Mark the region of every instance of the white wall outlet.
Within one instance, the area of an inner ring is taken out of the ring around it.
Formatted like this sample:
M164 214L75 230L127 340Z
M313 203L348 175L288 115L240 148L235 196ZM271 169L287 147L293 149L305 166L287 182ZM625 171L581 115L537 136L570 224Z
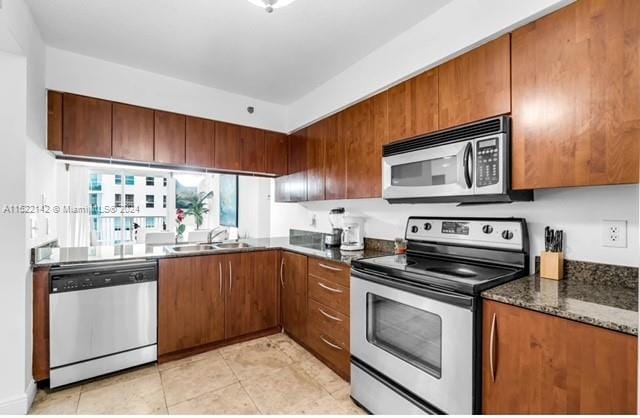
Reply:
M627 220L604 220L602 224L602 245L608 247L627 248Z

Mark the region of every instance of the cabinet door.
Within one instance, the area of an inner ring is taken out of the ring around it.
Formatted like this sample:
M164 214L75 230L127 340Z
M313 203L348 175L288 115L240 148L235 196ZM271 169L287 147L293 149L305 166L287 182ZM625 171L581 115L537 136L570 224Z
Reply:
M416 126L415 122L416 112L416 103L415 96L416 92L415 85L415 77L388 89L388 106L389 142L411 137L416 134Z
M581 0L514 31L512 38L513 142L512 153L512 185L514 189L544 188L629 183L637 183L639 178L640 132L640 8L636 0Z
M265 170L267 173L274 174L277 176L282 176L288 174L288 136L283 133L269 131L265 131L265 152L266 156L265 160Z
M388 135L387 112L387 94L385 92L352 106L339 114L339 137L345 142L346 150L346 192L347 198L370 198L381 197L382 155L382 144L387 141Z
M325 196L325 142L327 134L327 125L325 118L307 128L307 165L306 169L307 191L307 200L310 201L324 200Z
M185 164L185 138L186 120L185 116L168 112L159 111L155 111L154 160L156 162L171 164Z
M190 166L209 168L214 167L215 141L215 122L210 120L188 116L186 119L186 164Z
M233 254L226 256L226 274L228 282L226 305L226 323L225 330L226 338L231 338L263 330L277 326L278 318L278 299L277 276L278 260L276 251L264 251Z
M63 93L50 90L47 93L47 106L48 110L47 125L47 149L51 151L62 151L62 140L63 132L62 128L63 122L62 110L63 104Z
M201 345L216 342L224 339L225 309L225 283L223 269L224 256L197 256L191 257L163 259L159 261L158 304L159 308L158 319L158 351L160 355L191 348Z
M485 44L441 65L438 70L439 76L439 128L442 129L475 121L497 115L509 113L511 109L510 35L508 34Z
M137 161L153 161L154 139L154 111L150 109L119 103L113 103L113 125L112 154L113 158Z
M325 120L325 199L329 200L342 199L346 198L346 155L345 142L338 134L338 115L333 115Z
M215 168L221 169L238 171L242 170L242 147L240 139L240 126L222 122L215 122Z
M300 341L305 341L306 335L307 309L307 257L302 255L288 252L282 252L280 270L281 298L281 308L282 324L285 331Z
M307 184L306 180L307 152L307 129L302 129L292 134L289 143L289 169L288 184L290 201L297 202L307 200Z
M63 135L62 148L63 154L106 158L111 157L112 121L112 103L108 101L65 93L63 97L63 122L62 129Z
M485 301L483 317L483 414L619 414L636 412L637 380L637 337L632 336L492 301Z
M439 77L438 68L434 68L415 77L415 135L423 135L435 131L439 129L439 108L438 87Z
M265 138L263 130L249 127L240 127L240 133L242 148L242 171L262 173L266 172L265 165Z

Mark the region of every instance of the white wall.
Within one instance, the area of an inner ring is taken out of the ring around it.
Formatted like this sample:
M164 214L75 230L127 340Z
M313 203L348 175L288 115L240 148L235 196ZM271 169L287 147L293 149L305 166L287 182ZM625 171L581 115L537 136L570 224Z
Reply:
M535 192L535 201L506 204L477 205L458 207L454 204L441 204L391 205L382 199L372 199L295 203L271 203L271 236L287 236L290 228L328 232L330 227L328 220L328 211L335 207L344 207L349 212L366 217L365 236L374 238L391 239L404 236L404 230L408 216L509 217L524 217L528 223L532 255L538 255L544 248L543 234L546 225L566 231L566 258L572 259L631 266L639 266L638 215L639 189L638 185L609 186L542 190ZM603 247L601 243L601 220L628 220L628 248L617 248ZM313 214L318 220L317 228L312 228L310 224Z
M330 114L334 113L360 100L445 61L486 41L535 19L571 2L573 0L454 0L345 70L290 105L288 112L288 129L292 131Z
M70 92L159 109L278 131L286 131L286 110L284 106L267 102L182 80L54 48L46 47L47 65L46 87L50 89ZM251 115L246 110L247 106L255 106L255 112Z
M270 188L273 180L268 178L241 176L239 178L239 233L240 237L262 238L270 236L271 217L270 204Z
M43 195L48 199L55 199L55 167L53 157L44 150L46 139L46 109L44 85L45 59L43 42L29 10L24 2L19 0L4 0L0 5L0 44L3 48L0 67L0 140L3 144L3 162L0 166L0 199L2 204L41 204ZM0 218L0 228L4 237L0 242L0 253L2 257L3 288L0 294L0 334L3 342L0 347L0 413L23 413L27 411L35 391L31 375L31 336L32 280L29 262L29 248L55 236L55 225L44 229L46 215L33 215L36 228L32 235L26 216L2 214ZM9 56L6 52L18 55Z

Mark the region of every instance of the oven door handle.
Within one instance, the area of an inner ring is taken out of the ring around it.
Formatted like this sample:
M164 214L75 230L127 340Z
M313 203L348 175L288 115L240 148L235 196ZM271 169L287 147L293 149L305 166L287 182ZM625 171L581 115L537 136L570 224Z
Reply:
M352 276L358 278L394 288L411 293L426 297L473 311L476 305L474 297L451 292L443 289L439 289L425 285L419 285L397 277L392 277L383 273L379 272L356 270L352 268Z
M468 142L465 148L463 159L463 167L464 177L467 188L471 188L473 185L473 177L472 179L473 173L473 149L472 142ZM471 160L471 170L469 164Z

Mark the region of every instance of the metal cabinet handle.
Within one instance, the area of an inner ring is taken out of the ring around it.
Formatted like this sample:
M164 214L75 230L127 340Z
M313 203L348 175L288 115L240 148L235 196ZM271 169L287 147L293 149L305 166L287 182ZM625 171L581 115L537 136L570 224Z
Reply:
M339 346L328 341L322 336L320 336L320 339L326 344L333 348L341 351L343 350L342 347Z
M344 271L340 268L333 267L322 263L319 263L318 265L323 268L333 271L337 271L339 272Z
M318 282L318 285L323 288L329 291L336 293L343 293L343 291L338 289L337 289L327 286L320 282Z
M491 376L492 382L495 382L495 335L497 316L496 318L496 313L493 313L492 320L490 336L489 356Z
M232 287L232 265L231 261L228 262L229 268L229 293L231 293Z
M220 295L222 295L223 289L223 278L222 267L222 263L223 262L219 261L219 287Z
M281 285L284 289L284 280L283 275L285 262L284 257L282 259L281 257L280 273L280 277Z
M320 308L318 308L319 312L326 317L330 319L338 322L342 322L342 319L339 318L331 315L327 313L322 309Z

